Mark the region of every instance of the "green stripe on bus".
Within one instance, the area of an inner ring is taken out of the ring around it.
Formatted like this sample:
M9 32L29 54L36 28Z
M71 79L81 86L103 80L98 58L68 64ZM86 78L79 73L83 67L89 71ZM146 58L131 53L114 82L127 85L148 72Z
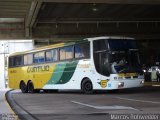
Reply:
M74 73L78 63L78 59L77 61L66 62L60 63L55 66L55 70L54 70L52 75L50 79L47 84L64 84L68 82L70 80Z
M63 73L59 81L59 82L56 83L58 84L64 84L68 82L72 77L74 73L78 63L78 61L73 61L68 63L67 62L66 68L65 68Z
M50 79L47 84L56 84L60 79L63 73L66 66L66 63L64 62L62 63L60 63L55 66L55 70L54 70L52 75Z

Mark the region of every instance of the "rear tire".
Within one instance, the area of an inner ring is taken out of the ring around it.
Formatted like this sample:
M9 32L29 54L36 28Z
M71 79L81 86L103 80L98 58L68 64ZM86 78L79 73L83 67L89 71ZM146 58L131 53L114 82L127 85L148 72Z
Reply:
M29 82L27 86L28 86L28 93L34 93L35 91L33 83L30 81Z
M86 94L92 94L93 92L93 87L92 83L90 79L86 78L86 79L82 81L81 87L82 91Z
M23 80L20 84L20 88L22 93L27 93L28 91L27 86L24 82Z

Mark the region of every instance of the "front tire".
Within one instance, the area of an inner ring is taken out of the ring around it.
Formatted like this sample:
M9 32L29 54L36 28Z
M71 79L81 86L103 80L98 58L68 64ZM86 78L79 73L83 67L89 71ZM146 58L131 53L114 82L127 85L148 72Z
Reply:
M88 79L83 80L81 86L82 91L86 94L92 94L93 92L93 86L91 80L87 78Z
M20 84L20 88L22 92L23 93L27 93L28 91L27 86L24 82L23 80Z

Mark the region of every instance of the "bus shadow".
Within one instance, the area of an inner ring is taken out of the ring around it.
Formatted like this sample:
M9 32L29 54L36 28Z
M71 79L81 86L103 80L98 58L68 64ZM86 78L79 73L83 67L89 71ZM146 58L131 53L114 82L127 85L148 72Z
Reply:
M110 90L97 90L95 91L91 94L85 94L81 91L59 91L58 94L76 94L91 95L96 95L100 94L98 95L107 94L111 95L114 94L144 94L148 93L146 94L151 93L160 93L160 87L145 86L144 87L138 88L132 88L124 89Z

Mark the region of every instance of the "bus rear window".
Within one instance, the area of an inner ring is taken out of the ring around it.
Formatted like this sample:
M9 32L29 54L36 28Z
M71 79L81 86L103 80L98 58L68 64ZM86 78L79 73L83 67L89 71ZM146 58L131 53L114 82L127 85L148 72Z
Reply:
M13 57L10 57L9 60L9 67L13 67L14 65L14 61Z
M18 66L22 65L23 61L22 63L22 56L15 56L14 59L14 66Z
M9 60L9 67L16 67L24 65L23 64L23 60L22 56L12 56L14 57L10 57Z
M23 65L23 60L22 56L15 56L10 58L9 59L9 67L17 67Z

